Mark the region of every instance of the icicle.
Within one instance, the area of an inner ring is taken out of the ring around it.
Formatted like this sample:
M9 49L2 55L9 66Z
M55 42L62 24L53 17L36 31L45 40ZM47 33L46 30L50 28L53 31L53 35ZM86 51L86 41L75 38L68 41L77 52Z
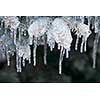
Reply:
M66 49L66 58L70 57L69 56L69 51L70 50Z
M86 52L87 40L85 40L84 45L84 52Z
M36 55L37 43L37 39L35 37L34 41L34 45L33 52L33 56L34 66L36 66Z
M21 72L22 68L21 70L21 57L18 57L17 61L18 59L17 64L18 64L17 67L17 72Z
M55 45L54 43L52 46L53 50L55 46Z
M78 24L77 25L76 31L78 31L76 33L77 37L75 46L75 50L77 50L77 47L79 39L80 38L82 37L82 41L80 51L82 54L83 50L83 45L84 47L84 51L86 51L86 46L87 38L90 36L91 32L89 26L85 24L80 23ZM84 45L84 43L85 43L85 44Z
M97 22L95 22L95 33L99 32L98 31L97 24L96 26Z
M21 66L21 57L19 57L19 64L18 69L19 67L19 72L21 72L22 71Z
M93 16L91 17L91 21L92 27L90 28L94 29L95 27L95 17Z
M16 33L14 31L14 43L16 46Z
M98 19L97 21L98 17L95 17L95 33L99 32L98 31Z
M12 30L10 33L11 39L12 37L14 42L14 34L13 36L14 32Z
M61 48L59 61L59 73L61 76L62 72L62 64L63 58L65 51L65 50L62 46Z
M83 49L84 41L84 37L82 37L82 41L81 45L80 52L83 53Z
M29 46L29 65L31 62L31 48Z
M52 52L53 48L52 43L50 46L50 49Z
M45 49L44 52L44 64L47 64L46 58L47 54L46 55L47 49Z
M44 40L44 64L47 64L46 58L47 56L47 38L45 33Z
M29 45L32 45L33 37L29 36Z
M91 20L91 17L89 16L87 16L88 21L88 25L90 29Z
M2 30L3 26L3 21L1 21L1 27L0 27Z
M7 51L7 65L10 66L10 58L9 51Z
M59 74L62 74L62 64L61 60L62 56L62 49L64 48L61 48L59 61Z
M16 60L17 58L16 64L17 72L19 72L19 65L18 54L17 56Z
M34 52L33 50L34 57L33 55L34 59L34 66L36 66L36 45L34 45Z
M97 48L99 40L100 34L98 33L97 33L94 41L93 50L93 56L92 54L93 60L93 68L96 68L96 58Z
M31 62L31 54L29 58L28 61L29 59L29 65Z
M31 49L29 44L29 54L30 54L30 56L29 56L29 63L31 63ZM33 37L31 41L31 43L28 43L32 45L32 40L33 40ZM30 39L30 38L29 38ZM29 40L30 41L30 40Z
M19 31L19 41L21 41L21 36L22 30L20 26Z
M17 72L19 72L19 67L18 69L19 66L18 55L17 51L18 52L16 48L16 63Z
M60 48L60 44L58 44L58 51Z
M21 70L21 56L20 58L18 53L19 51L18 52L19 48L16 47L16 64L17 72L21 72L22 68Z
M26 22L27 28L29 25L29 21L30 23L29 16L26 16Z
M25 65L25 60L24 57L22 63L23 61L23 68Z
M75 45L75 50L77 50L78 49L78 45L79 37L77 34L76 44Z
M92 54L93 58L93 68L96 68L96 58L97 48L99 40L100 34L100 26L99 28L100 24L100 20L99 17L95 17L95 32L96 34L93 47L93 56Z

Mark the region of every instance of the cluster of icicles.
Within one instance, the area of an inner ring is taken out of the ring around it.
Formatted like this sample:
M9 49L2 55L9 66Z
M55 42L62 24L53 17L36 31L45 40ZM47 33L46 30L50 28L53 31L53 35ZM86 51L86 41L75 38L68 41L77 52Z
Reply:
M62 72L62 61L65 54L67 59L69 56L69 52L71 49L71 44L73 40L71 33L71 31L75 33L76 34L73 34L77 36L75 46L75 50L79 49L78 48L78 43L80 38L82 37L82 41L80 49L81 54L83 51L86 52L87 42L87 40L91 33L92 33L90 29L90 25L95 29L96 37L94 41L93 54L93 68L95 68L96 62L96 52L99 38L100 28L100 17L98 16L77 16L73 16L55 17L39 17L27 16L25 17L25 21L23 22L19 19L21 19L20 15L19 17L15 16L4 16L0 17L0 52L2 52L0 55L3 59L6 55L7 59L7 63L9 67L10 65L10 56L15 54L16 52L16 66L17 72L21 72L22 70L22 65L25 66L25 59L29 61L30 64L33 59L33 64L35 67L36 65L36 54L37 48L39 45L43 45L44 47L44 64L47 64L46 58L47 56L47 47L49 46L51 51L55 48L55 44L59 45L58 46L58 50L60 51L59 62L59 74L63 73ZM30 45L33 45L33 58L32 60L31 58L31 54ZM86 24L85 25L84 20L86 17L88 21L88 24Z

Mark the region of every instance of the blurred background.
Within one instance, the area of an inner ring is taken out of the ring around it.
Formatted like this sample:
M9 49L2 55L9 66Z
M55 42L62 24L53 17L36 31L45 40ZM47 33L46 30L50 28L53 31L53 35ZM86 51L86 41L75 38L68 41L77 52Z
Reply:
M12 56L11 59L11 64L8 68L7 63L7 61L5 60L0 59L0 82L3 83L45 83L43 82L48 83L99 83L100 81L100 67L99 69L100 61L100 42L97 49L97 56L96 65L96 69L93 69L92 67L93 63L92 59L93 45L94 39L95 37L94 30L92 30L92 33L88 39L87 50L86 52L82 53L81 54L78 48L78 51L76 51L74 50L76 37L72 32L73 40L70 53L70 56L67 60L64 56L64 59L62 63L62 75L59 75L59 65L58 67L59 57L60 52L57 48L57 43L55 49L51 52L49 47L48 46L47 55L47 65L44 65L43 62L43 46L38 46L37 51L37 64L34 68L33 64L29 64L26 60L26 65L27 66L23 67L23 71L21 73L17 73L16 71L16 67L15 56ZM80 38L79 49L82 40Z

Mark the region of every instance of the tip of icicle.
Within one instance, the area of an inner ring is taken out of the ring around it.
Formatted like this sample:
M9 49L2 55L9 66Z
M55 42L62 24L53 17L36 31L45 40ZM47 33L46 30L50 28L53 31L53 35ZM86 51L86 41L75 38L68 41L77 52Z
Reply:
M59 71L59 75L63 74L61 73L63 72Z
M96 69L96 66L93 66L93 69Z
M75 47L76 52L77 51L77 47Z
M62 75L62 73L59 73L59 75Z

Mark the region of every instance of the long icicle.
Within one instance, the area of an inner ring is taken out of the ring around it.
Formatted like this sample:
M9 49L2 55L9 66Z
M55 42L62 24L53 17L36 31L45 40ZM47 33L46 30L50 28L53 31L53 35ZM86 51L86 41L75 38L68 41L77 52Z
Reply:
M13 33L14 37L13 36L14 39L14 43L16 47L16 34L14 29Z
M75 50L77 50L78 49L78 45L79 37L77 34L76 44L75 45Z
M66 49L66 58L70 57L69 56L69 51L70 50Z
M60 44L58 44L58 50L60 50Z
M83 49L84 41L84 37L82 37L82 41L81 45L80 52L83 53Z
M87 40L85 40L84 45L84 52L86 52L87 42Z
M33 56L34 66L36 66L36 54L37 44L37 40L38 39L34 38L34 45L33 52Z
M25 67L25 59L23 57L22 64L23 62L23 67Z
M93 50L93 56L92 54L93 58L93 67L95 70L96 66L96 58L97 48L99 40L100 34L98 33L96 33L96 36L94 41Z
M62 72L62 63L65 51L65 50L62 46L60 52L59 65L59 73L61 76Z
M100 34L99 26L100 22L100 18L99 21L97 15L95 18L95 34L96 34L93 47L93 56L92 54L93 60L93 68L96 68L96 58L97 48L99 40Z
M8 50L7 53L7 65L10 66L10 55Z
M18 49L16 47L16 67L18 73L19 71L19 67L18 69L19 65L18 56Z
M21 57L19 57L19 72L21 72L22 71L21 66Z
M45 33L44 35L44 63L46 66L47 62L47 38Z

